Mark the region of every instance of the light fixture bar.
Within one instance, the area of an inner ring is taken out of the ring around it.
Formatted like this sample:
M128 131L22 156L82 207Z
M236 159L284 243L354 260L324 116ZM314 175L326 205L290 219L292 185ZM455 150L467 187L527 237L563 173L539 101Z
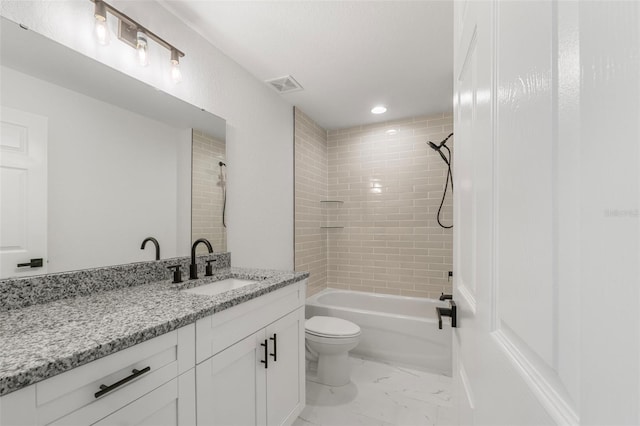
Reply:
M105 2L101 0L89 0L94 3L99 3L103 4L107 11L121 21L127 24L132 27L137 27L138 32L142 32L157 43L164 47L171 52L176 51L180 58L185 56L184 53L160 37L125 14L121 12Z

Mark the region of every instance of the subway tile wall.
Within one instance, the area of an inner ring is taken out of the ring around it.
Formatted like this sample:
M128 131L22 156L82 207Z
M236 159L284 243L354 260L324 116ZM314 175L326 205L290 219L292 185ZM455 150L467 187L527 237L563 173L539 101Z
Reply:
M199 238L207 238L211 243L215 252L226 252L226 230L223 226L222 220L223 204L223 184L222 173L226 174L226 170L222 171L219 165L219 161L225 162L226 150L225 141L218 140L204 133L194 130L192 137L192 241ZM197 254L204 254L208 252L204 245L198 245Z
M436 216L441 200L447 169L439 154L426 145L428 140L438 143L452 132L453 122L452 114L438 114L328 132L328 198L344 201L335 204L328 213L328 223L345 228L328 229L327 254L327 286L361 291L436 298L442 292L451 293L451 284L447 278L448 271L452 270L452 229L443 229L437 223ZM441 215L442 222L447 225L452 223L452 197L449 189ZM452 137L447 144L453 146Z
M438 154L427 146L426 141L439 142L451 132L453 124L452 114L444 113L326 132L301 111L296 108L296 221L296 270L311 271L309 296L326 287L402 295L437 298L441 292L452 292L446 273L452 269L452 229L442 229L437 223L436 217L446 176L446 166ZM445 225L452 223L452 198L450 188L440 218ZM453 147L453 137L447 144Z
M327 235L326 230L320 228L326 222L321 201L327 198L327 132L296 107L295 112L295 258L295 271L310 271L307 293L308 297L327 287Z

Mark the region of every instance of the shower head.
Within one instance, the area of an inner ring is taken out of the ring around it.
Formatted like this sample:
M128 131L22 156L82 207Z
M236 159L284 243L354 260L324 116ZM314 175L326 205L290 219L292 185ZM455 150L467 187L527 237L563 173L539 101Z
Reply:
M437 145L434 143L430 141L427 142L430 147L436 151L440 151L440 150L446 143L451 136L453 136L453 133L451 133L443 140Z
M433 149L437 151L440 150L440 147L432 142L430 141L427 142L429 146Z
M225 163L221 161L220 160L219 165L220 167L225 166L226 168L226 163Z
M443 140L437 145L429 140L427 143L432 149L439 153L439 154L443 160L447 165L450 165L450 159L448 159L442 151L443 146L449 153L449 158L451 155L449 148L445 145L448 140L452 135L453 137L453 133L451 133Z

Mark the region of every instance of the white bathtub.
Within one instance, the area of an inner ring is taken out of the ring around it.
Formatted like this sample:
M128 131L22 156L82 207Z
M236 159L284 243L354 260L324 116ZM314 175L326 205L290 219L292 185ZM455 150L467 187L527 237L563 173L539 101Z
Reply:
M438 329L436 306L447 307L447 303L431 299L388 295L344 290L326 289L308 298L306 302L306 319L316 315L331 316L346 319L359 325L362 331L360 344L351 353L365 357L412 367L441 374L451 375L452 365L451 350L452 336L448 318L443 320L443 330Z

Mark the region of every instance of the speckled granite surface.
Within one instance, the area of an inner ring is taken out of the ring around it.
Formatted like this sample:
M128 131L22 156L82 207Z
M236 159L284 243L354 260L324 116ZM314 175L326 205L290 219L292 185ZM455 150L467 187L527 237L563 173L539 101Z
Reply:
M172 277L172 272L166 268L176 264L182 264L183 279L188 279L189 271L190 257L180 257L155 261L142 262L97 268L27 277L0 280L0 311L23 308L31 305L51 302L56 300L93 294L97 292L125 288L168 279ZM215 254L198 256L196 263L199 265L200 275L204 275L204 267L206 259L217 259L213 264L215 268L230 268L230 253L217 253Z
M181 327L202 318L307 278L309 273L299 273L239 268L217 269L215 276L203 278L197 281L186 281L177 287L168 280L139 285L127 286L84 296L60 299L44 304L35 305L0 312L0 396L45 379ZM178 289L200 285L226 278L236 278L262 280L250 285L213 296L204 296L179 292Z

